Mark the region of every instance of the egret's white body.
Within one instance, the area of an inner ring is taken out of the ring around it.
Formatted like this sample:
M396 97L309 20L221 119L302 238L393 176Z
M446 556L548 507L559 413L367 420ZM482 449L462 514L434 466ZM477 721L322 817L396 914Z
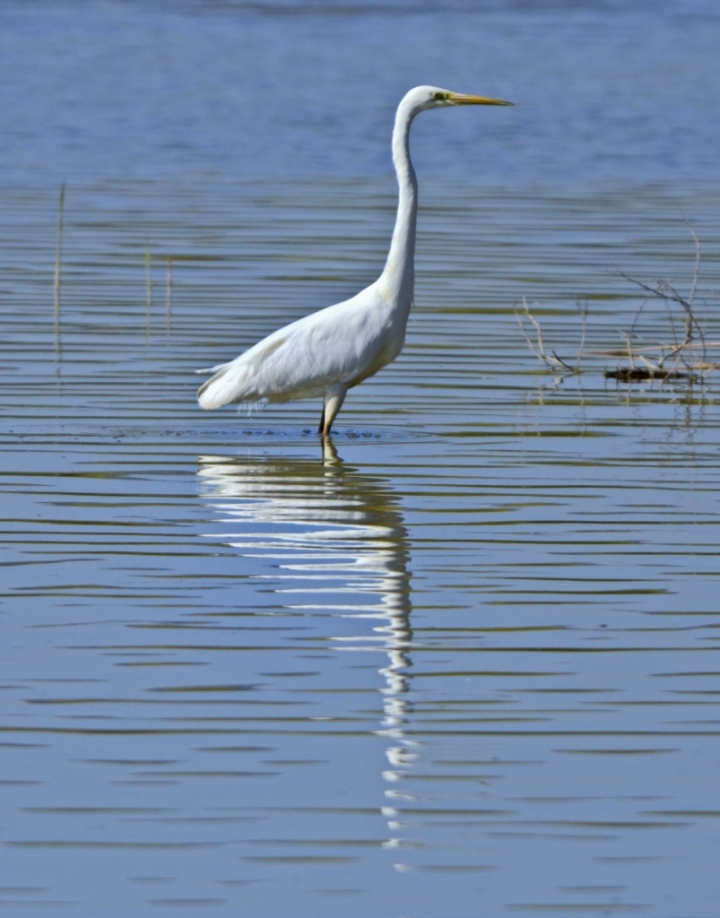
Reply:
M466 104L508 105L500 100L458 94L427 85L409 91L398 106L392 140L392 151L399 187L398 212L387 262L379 279L350 299L323 309L277 330L229 363L212 368L213 376L200 387L197 397L202 408L213 409L230 403L277 402L323 396L324 403L319 432L328 434L348 390L390 363L402 349L414 289L414 258L418 185L409 154L409 132L413 118L424 109Z

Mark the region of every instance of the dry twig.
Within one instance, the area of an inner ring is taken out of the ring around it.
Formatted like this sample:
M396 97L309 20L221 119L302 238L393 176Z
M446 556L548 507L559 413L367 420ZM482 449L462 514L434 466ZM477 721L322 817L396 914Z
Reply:
M577 304L582 316L582 337L575 364L558 357L554 350L551 355L545 351L539 322L531 313L527 301L523 298L524 313L516 312L521 329L528 345L534 354L550 368L568 373L580 373L580 360L584 354L598 356L613 356L618 358L616 369L605 369L605 377L626 381L657 379L683 379L690 382L701 382L708 373L720 366L720 362L708 363L707 356L708 347L720 347L720 341L706 341L705 332L695 312L695 303L699 288L699 275L701 255L701 244L693 229L689 228L695 247L695 260L690 290L687 296L683 296L674 285L664 279L651 286L621 272L621 276L645 292L645 296L636 312L629 330L622 333L626 347L617 350L585 351L587 304ZM672 340L670 343L636 344L638 326L645 307L654 300L661 300L667 312ZM673 307L681 307L683 315L682 334L676 325ZM532 342L524 323L526 319L535 329L536 344ZM696 350L700 350L699 359L693 359Z
M559 357L554 350L551 355L546 352L542 338L541 325L533 315L525 297L523 297L523 311L516 310L516 314L520 328L530 349L534 355L552 369L559 370L564 373L578 373L579 361L575 367ZM524 320L528 321L535 330L536 344L533 343L525 327ZM585 332L585 320L587 313L587 308L580 311L583 316L583 343Z

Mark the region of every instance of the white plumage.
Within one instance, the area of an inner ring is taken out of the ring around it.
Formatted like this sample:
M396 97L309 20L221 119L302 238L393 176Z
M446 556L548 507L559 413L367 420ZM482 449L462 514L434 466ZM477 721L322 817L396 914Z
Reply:
M321 310L276 331L229 363L212 368L213 376L200 387L197 397L202 408L213 409L230 403L277 402L322 396L324 401L319 431L327 435L348 391L396 358L403 346L408 315L413 300L415 232L417 211L417 182L409 154L409 131L413 118L424 109L469 104L509 105L501 100L458 94L427 85L409 91L398 106L392 140L392 151L399 187L398 213L387 262L379 279L350 299Z

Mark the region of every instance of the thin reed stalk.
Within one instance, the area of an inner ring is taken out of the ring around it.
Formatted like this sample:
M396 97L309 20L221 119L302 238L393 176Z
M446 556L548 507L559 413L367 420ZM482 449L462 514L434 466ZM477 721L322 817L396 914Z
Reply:
M167 267L166 286L167 290L166 297L166 330L169 332L171 328L172 306L172 258L168 254L167 259Z
M148 242L146 238L145 253L145 266L146 288L146 335L149 335L150 329L151 315L153 302L152 295L151 257Z
M57 225L56 252L54 278L54 315L56 351L59 355L61 348L61 302L60 298L63 222L64 210L65 192L66 186L64 181L60 189L58 208Z

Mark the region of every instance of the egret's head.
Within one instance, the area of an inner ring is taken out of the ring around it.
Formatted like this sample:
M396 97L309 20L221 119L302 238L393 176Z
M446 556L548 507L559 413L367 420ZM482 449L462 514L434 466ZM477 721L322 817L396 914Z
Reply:
M513 103L498 99L457 93L431 86L420 86L409 91L403 101L408 103L415 113L433 108L467 105L512 105Z

